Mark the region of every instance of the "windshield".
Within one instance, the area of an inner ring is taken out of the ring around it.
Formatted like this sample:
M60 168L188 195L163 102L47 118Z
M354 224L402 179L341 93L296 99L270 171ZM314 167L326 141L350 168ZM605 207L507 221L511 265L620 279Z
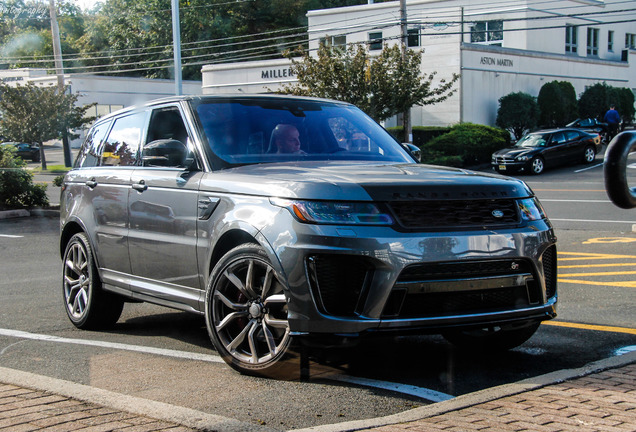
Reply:
M359 109L349 105L322 101L310 101L298 99L270 99L247 98L240 100L204 100L194 107L213 158L229 166L257 163L297 160L353 160L410 163L415 162L388 133Z
M530 134L525 136L518 141L515 146L518 147L542 147L546 145L547 140L547 136L543 134Z

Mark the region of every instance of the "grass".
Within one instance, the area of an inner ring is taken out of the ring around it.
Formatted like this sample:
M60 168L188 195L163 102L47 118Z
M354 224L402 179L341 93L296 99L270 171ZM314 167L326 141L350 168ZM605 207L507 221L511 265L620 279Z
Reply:
M64 165L48 165L46 170L42 170L42 168L41 167L33 168L32 170L33 172L42 173L42 172L58 174L63 174L69 171L71 168Z

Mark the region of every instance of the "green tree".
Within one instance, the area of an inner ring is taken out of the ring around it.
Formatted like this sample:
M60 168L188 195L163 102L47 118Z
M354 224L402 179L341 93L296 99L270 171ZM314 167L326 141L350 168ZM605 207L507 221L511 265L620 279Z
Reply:
M349 102L359 107L376 120L380 121L407 110L416 105L429 105L443 101L454 93L453 85L460 77L455 74L450 81L441 80L435 88L433 82L436 72L424 77L420 73L421 53L411 50L403 57L399 46L385 46L379 56L371 56L364 45L356 44L345 49L320 45L316 58L305 52L300 61L293 60L291 68L298 79L298 83L284 85L281 92L289 94L329 98ZM291 52L288 57L294 57Z
M580 115L583 117L590 117L602 120L610 105L614 104L624 123L631 123L634 119L635 112L634 105L634 93L628 88L620 88L611 86L604 82L595 84L587 88L580 96L578 103Z
M576 93L572 84L567 81L555 81L557 80L546 83L541 88L537 100L539 106L540 114L539 125L546 127L560 127L564 126L577 118L578 112Z
M68 92L68 86L62 94L57 91L57 87L39 87L31 83L24 86L11 87L5 84L0 85L0 132L12 140L39 144L43 169L46 169L46 161L42 142L61 137L63 130L78 129L94 121L94 117L87 117L86 113L94 104L80 106L76 105L79 95Z
M499 99L499 107L497 112L496 125L511 132L517 139L521 138L526 131L536 128L539 117L539 108L535 97L523 92L516 92L504 96Z

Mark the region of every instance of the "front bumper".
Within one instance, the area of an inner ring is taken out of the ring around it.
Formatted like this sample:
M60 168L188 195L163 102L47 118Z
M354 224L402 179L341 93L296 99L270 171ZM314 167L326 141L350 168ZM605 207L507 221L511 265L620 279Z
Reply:
M402 233L388 227L352 227L304 224L297 222L286 210L277 214L277 221L261 231L271 246L288 286L289 323L293 334L357 335L367 332L432 332L449 327L483 325L521 321L550 319L556 315L556 238L548 220L537 221L512 229L450 232Z

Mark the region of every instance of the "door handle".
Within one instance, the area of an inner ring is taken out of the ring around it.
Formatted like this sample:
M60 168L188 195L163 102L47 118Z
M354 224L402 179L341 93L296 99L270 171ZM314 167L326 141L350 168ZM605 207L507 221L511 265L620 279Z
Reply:
M138 192L142 192L148 189L148 186L146 185L144 180L141 180L137 183L132 184L132 188L138 191Z
M96 182L94 178L85 182L86 186L87 186L91 189L95 188L96 187L98 183Z

